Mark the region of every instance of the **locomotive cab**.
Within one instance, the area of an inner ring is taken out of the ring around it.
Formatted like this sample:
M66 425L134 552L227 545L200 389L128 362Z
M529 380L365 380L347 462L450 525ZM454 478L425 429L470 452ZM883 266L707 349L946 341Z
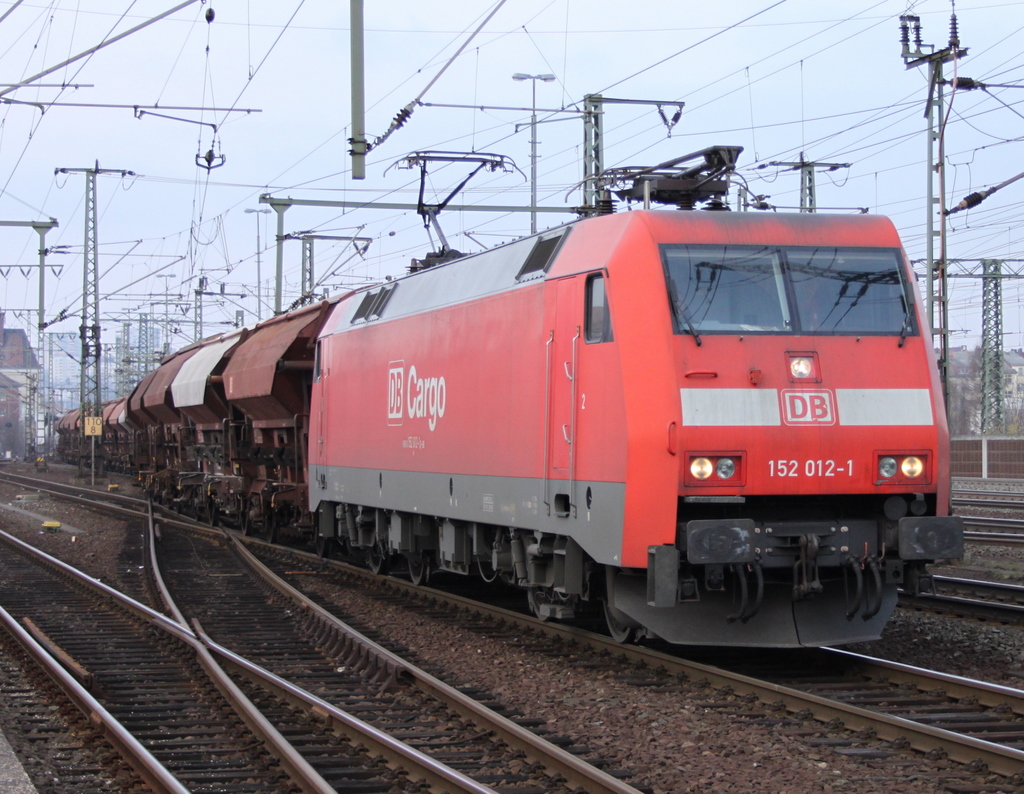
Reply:
M674 442L679 449L677 527L673 544L649 545L645 583L621 574L615 578L621 621L680 643L700 632L758 636L760 621L765 643L818 645L877 636L895 604L897 587L920 588L926 561L962 557L963 519L948 516L948 443L934 357L921 331L912 276L889 222L876 218L775 217L755 223L738 216L689 226L690 240L653 218L668 298L680 411ZM689 602L697 624L660 618Z

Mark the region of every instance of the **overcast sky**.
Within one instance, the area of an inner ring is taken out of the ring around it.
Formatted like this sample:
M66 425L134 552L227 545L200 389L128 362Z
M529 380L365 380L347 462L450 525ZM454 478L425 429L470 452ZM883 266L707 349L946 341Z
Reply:
M670 121L677 101L686 103L679 121L669 130L655 106L610 105L605 116L606 166L650 165L715 144L743 145L739 171L752 191L782 209L799 204L799 174L770 163L800 159L850 166L817 173L818 205L846 212L864 207L894 219L911 260L924 258L926 209L925 68L906 69L900 55L899 16L911 9L923 19L923 43L946 47L950 29L949 0L765 0L725 3L582 0L508 0L427 94L406 125L369 153L366 180L351 180L347 138L351 135L348 3L319 0L200 1L51 75L2 96L20 102L0 107L0 220L58 220L46 240L60 275L47 274L47 319L81 310L84 174L54 171L99 166L135 175L103 174L97 179L104 343L111 344L121 322L144 311L172 321L175 348L192 340L193 292L204 275L210 291L227 294L206 299L204 334L220 333L241 309L248 324L255 320L259 232L265 318L272 302L274 214L249 213L263 193L302 199L416 202L418 172L397 167L407 153L428 150L492 152L512 159L519 171L477 174L456 202L523 206L529 203L531 82L513 82L512 73L553 74L557 80L537 83L540 204L567 209L580 203L582 124L578 111L584 95L665 101L661 113ZM947 129L947 206L1024 171L1024 3L963 0L957 3L960 41L970 52L956 64L957 74L988 83L988 91L955 92ZM371 139L384 133L396 112L419 95L495 6L489 1L366 0L366 129ZM30 0L0 3L0 41L5 85L18 83L176 6L175 0ZM399 273L437 244L412 211L292 207L285 215L285 232L372 238L364 257L343 241L317 240L314 257L321 290L336 291ZM949 257L1024 259L1023 179L988 198L979 208L950 217ZM4 228L0 303L11 326L32 327L37 303L37 273L16 267L36 263L38 238L31 229ZM439 220L452 246L469 253L529 232L529 215L445 212ZM951 282L952 345L976 344L981 325L981 280L955 277ZM1017 279L1004 283L1006 348L1024 347L1024 316ZM469 173L467 166L431 166L426 199L443 199ZM285 252L284 306L300 294L300 243L289 242ZM569 213L539 216L541 229L572 219ZM73 316L48 330L77 333L79 321ZM212 150L217 168L197 168L196 157ZM67 103L129 106L91 109Z

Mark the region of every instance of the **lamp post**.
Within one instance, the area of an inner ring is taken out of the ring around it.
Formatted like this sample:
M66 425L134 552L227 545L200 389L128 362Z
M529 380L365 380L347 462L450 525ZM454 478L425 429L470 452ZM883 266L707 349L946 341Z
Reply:
M256 239L257 243L256 250L257 282L256 298L257 297L256 317L257 323L262 317L262 308L263 304L262 299L261 264L261 254L260 231L259 218L257 218L257 235ZM268 208L256 209L246 208L243 213L250 214L269 214L273 211Z
M536 81L550 82L556 79L555 75L549 74L532 75L521 73L512 74L512 80L519 82L530 79L532 88L531 121L531 211L530 215L531 221L531 234L537 233L537 144L536 127L537 123L536 106Z

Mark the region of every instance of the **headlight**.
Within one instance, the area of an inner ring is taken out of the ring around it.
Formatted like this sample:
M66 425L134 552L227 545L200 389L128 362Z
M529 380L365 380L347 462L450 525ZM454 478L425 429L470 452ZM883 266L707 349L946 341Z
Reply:
M710 477L714 469L712 462L708 458L701 457L693 460L690 465L691 474L698 480L705 480Z
M695 486L702 488L709 487L738 488L744 486L744 452L736 450L725 450L719 451L695 450L686 454L686 459L689 463L688 471L684 469L684 485Z
M899 451L879 452L877 459L877 476L876 485L891 485L904 484L918 486L928 481L929 475L929 453L924 451L907 452Z
M812 377L814 373L813 358L804 356L791 357L790 364L791 376L796 379L806 379Z
M901 470L904 477L914 479L919 477L923 474L924 467L920 458L913 456L904 458L901 464Z

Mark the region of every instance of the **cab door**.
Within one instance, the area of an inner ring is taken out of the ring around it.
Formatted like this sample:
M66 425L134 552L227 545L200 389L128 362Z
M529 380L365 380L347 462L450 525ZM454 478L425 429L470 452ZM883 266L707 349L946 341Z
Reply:
M314 464L318 467L319 476L317 478L322 489L324 487L325 479L323 467L326 463L326 448L328 444L326 414L328 408L329 398L328 394L330 381L327 368L328 364L327 352L328 348L328 341L325 337L317 340L314 365L312 389L317 398L312 430L313 435L310 453Z
M547 312L550 322L546 359L546 395L547 415L545 439L545 501L549 514L565 517L574 514L576 505L575 484L579 347L582 333L581 322L581 278L571 277L557 280L552 286L553 310Z

